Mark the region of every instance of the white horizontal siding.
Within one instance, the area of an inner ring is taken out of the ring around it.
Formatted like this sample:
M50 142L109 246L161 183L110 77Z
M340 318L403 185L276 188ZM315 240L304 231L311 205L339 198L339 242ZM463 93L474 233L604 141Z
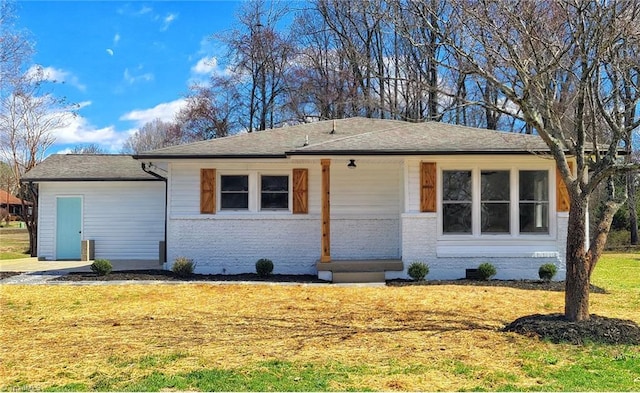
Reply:
M172 163L170 167L169 196L169 217L175 217L196 216L200 215L200 168L215 168L218 181L221 174L245 174L255 176L263 174L279 174L291 176L293 168L307 168L309 172L309 214L320 214L320 181L321 172L319 160L317 165L284 163L248 163L244 164L232 163ZM251 198L257 199L257 190L254 189ZM219 190L217 190L216 200L219 208ZM219 180L217 183L219 188Z
M40 184L39 231L39 240L38 255L47 259L55 259L56 229L56 197L61 196L80 196L83 200L82 240L95 240L95 257L116 260L158 260L158 243L164 239L164 182L54 182Z
M331 214L347 214L366 215L372 218L379 215L398 217L401 205L401 184L400 180L401 168L398 163L373 163L362 160L357 160L357 169L348 169L345 165L335 164L331 166Z

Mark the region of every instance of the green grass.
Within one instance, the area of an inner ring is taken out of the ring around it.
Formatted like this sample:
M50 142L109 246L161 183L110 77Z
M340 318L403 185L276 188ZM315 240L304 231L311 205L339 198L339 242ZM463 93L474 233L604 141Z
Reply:
M598 286L601 286L609 290L627 290L636 291L640 290L640 253L609 253L603 255L598 262L592 278L592 283Z
M609 346L592 344L582 347L577 347L562 345L557 345L553 353L535 351L523 353L523 369L530 377L540 379L540 384L531 390L550 391L637 391L640 386L640 353L637 348L622 346ZM496 390L512 390L505 386L501 386Z
M18 232L17 233L13 230L6 230L0 229L0 260L27 258L31 255L28 254L29 242L28 232L24 231Z
M223 369L204 369L187 373L169 374L158 371L153 371L143 378L132 383L97 372L91 376L92 385L78 384L74 383L60 386L51 386L45 391L75 391L82 390L105 391L163 391L167 390L192 391L263 391L267 392L276 391L329 391L329 381L348 381L350 373L359 371L337 363L328 365L301 364L284 361L273 360L257 364L247 368L227 370ZM351 387L358 391L372 391L366 386ZM148 360L142 359L137 366L145 368ZM128 367L132 365L122 365Z

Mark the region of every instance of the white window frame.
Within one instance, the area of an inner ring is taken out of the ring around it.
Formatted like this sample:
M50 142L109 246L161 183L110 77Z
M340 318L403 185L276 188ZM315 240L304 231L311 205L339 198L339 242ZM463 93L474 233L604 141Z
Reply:
M292 210L292 171L272 170L274 171L242 170L218 170L217 177L216 198L217 213L223 215L237 215L261 213L265 215L272 214L291 214ZM261 180L262 176L288 176L288 209L261 209ZM248 209L222 209L221 205L222 185L221 180L223 176L248 176Z
M480 241L506 241L513 239L545 240L555 238L557 221L554 208L555 204L555 173L552 166L530 165L521 165L469 164L441 163L438 168L438 185L437 189L438 199L437 220L438 240L469 240L474 239ZM549 232L545 233L526 232L520 233L519 228L519 174L520 170L541 171L546 171L548 175L549 206L548 213ZM472 183L472 229L470 234L452 233L445 233L443 229L443 200L442 196L443 176L444 171L471 171ZM481 233L481 171L510 171L510 233Z
M251 179L248 174L238 173L222 173L217 180L217 184L219 185L217 192L218 203L217 204L219 212L241 212L250 211L251 205ZM247 208L236 208L238 209L230 208L222 208L222 197L223 193L222 184L222 178L230 176L247 176Z
M258 172L257 205L260 211L265 212L291 212L292 196L292 174L275 173L265 172ZM262 208L261 204L262 194L262 180L263 176L277 176L281 177L286 176L288 185L287 190L287 208Z

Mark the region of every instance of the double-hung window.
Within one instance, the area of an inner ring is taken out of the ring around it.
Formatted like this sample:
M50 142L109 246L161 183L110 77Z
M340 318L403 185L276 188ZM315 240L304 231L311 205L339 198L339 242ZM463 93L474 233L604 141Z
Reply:
M289 206L289 177L286 176L261 175L261 185L260 204L261 210L287 210Z
M519 171L519 227L520 233L549 233L549 190L548 171Z
M443 180L443 233L449 233L470 234L472 231L472 171L444 171L442 176Z
M497 234L510 232L510 180L509 171L481 171L481 233L488 233Z
M220 198L222 210L248 210L249 206L249 177L246 175L221 175L221 181Z

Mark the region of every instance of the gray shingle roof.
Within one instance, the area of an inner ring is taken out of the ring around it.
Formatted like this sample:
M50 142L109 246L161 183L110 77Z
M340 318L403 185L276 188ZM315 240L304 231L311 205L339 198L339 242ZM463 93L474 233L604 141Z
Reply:
M380 154L384 155L405 154L470 153L522 153L534 151L549 151L546 145L539 136L509 133L459 126L436 122L412 123L394 120L383 120L357 117L346 119L323 121L265 131L241 134L223 138L164 148L138 154L137 158L186 158L283 157L290 155L345 154Z
M47 158L23 176L23 181L93 181L126 181L155 180L159 179L143 171L140 162L127 155L61 154L54 154Z

